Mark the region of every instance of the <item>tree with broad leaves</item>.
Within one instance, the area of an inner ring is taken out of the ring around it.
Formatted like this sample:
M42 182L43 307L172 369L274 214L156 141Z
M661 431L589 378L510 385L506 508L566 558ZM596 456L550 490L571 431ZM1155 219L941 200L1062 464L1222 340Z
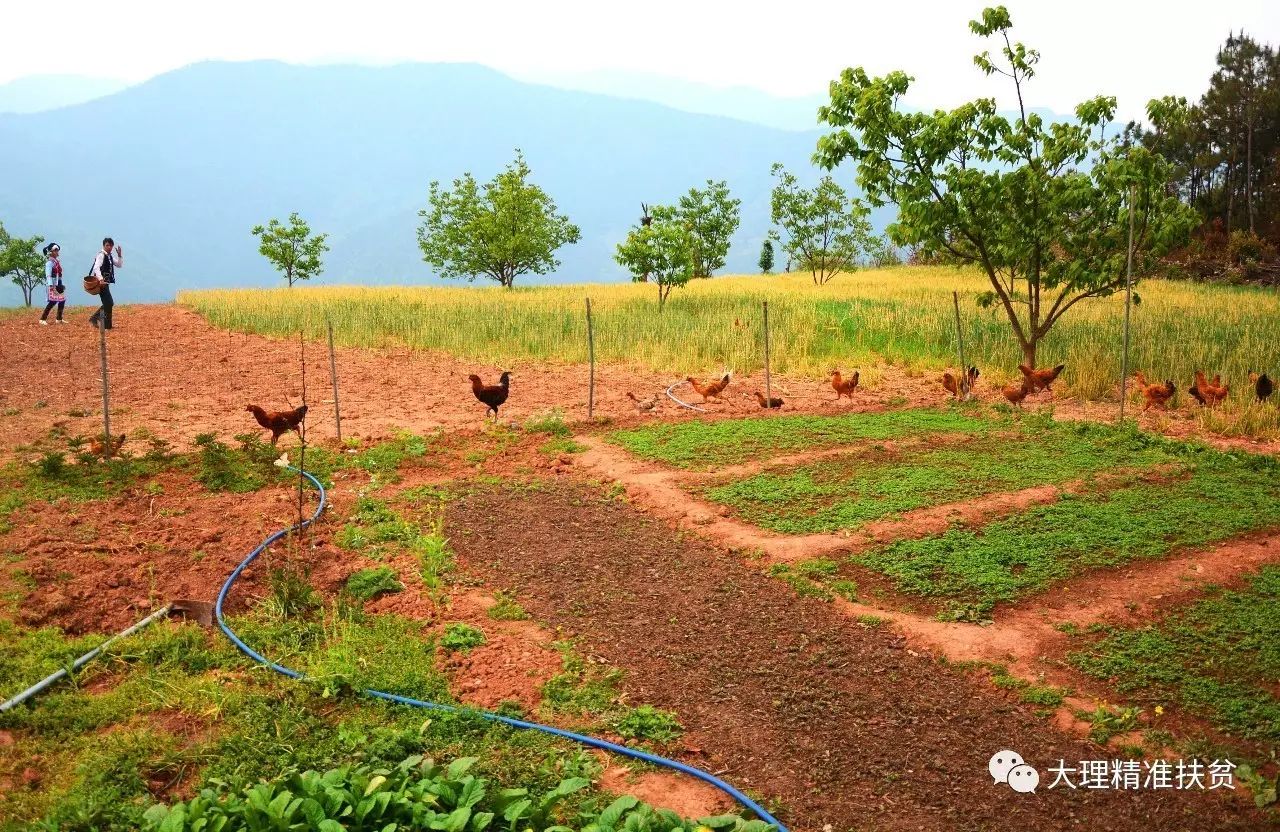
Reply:
M290 214L288 226L275 219L271 219L266 226L258 225L251 230L252 235L260 239L259 250L285 278L289 287L300 281L308 280L320 274L323 268L322 255L329 250L326 242L328 235L323 233L312 236L309 224L302 219L297 212Z
M34 289L45 281L44 270L45 257L40 250L43 237L35 236L29 238L13 237L0 224L0 277L7 277L22 290L24 304L28 307L32 306Z
M528 273L546 274L560 265L554 254L561 246L578 242L581 232L567 217L558 213L555 203L545 191L528 181L531 172L518 148L514 161L491 181L481 187L470 173L453 181L453 190L445 190L435 181L430 184L429 207L418 212L423 221L418 230L418 241L424 260L446 278L463 278L473 282L477 277L489 277L510 290L517 276Z
M675 221L686 227L693 240L693 277L708 278L718 269L723 267L730 247L731 238L739 226L741 200L732 198L726 181L707 180L705 189L692 188L673 206L654 206L651 212L654 221Z
M870 210L859 200L849 198L843 189L829 176L824 176L813 189L802 188L795 177L780 164L774 163L771 173L779 180L771 194L771 220L776 227L770 231L771 238L778 241L788 256L810 271L815 285L824 285L837 273L854 271L860 256L869 250L872 240L871 227L867 219Z
M659 312L665 307L665 302L674 288L686 285L694 275L694 254L697 244L692 234L684 223L672 218L655 207L651 221L633 228L624 242L618 244L615 260L633 274L633 282L655 282L659 291Z
M897 245L917 246L926 256L944 253L956 263L980 266L992 287L978 299L986 305L1000 305L1007 317L1027 363L1035 367L1039 344L1069 309L1085 299L1109 296L1125 286L1129 196L1132 192L1136 214L1133 264L1138 275L1152 268L1156 258L1186 240L1196 216L1165 191L1169 165L1161 156L1104 136L1116 106L1114 97L1096 97L1077 106L1075 124L1047 123L1024 106L1025 85L1034 75L1040 54L1010 39L1011 20L1005 7L989 8L969 26L976 35L1002 40L1000 61L986 51L974 58L982 72L1007 77L1017 97L1019 116L1010 120L998 114L994 99L978 99L949 112L913 113L898 109L912 79L901 71L871 79L863 69L846 69L830 87L831 103L820 109L820 120L837 129L820 139L815 159L830 169L850 158L858 164L858 183L874 206L896 203L900 214L888 231Z
M773 271L775 257L773 243L771 239L765 239L762 244L758 265L763 274L769 274Z

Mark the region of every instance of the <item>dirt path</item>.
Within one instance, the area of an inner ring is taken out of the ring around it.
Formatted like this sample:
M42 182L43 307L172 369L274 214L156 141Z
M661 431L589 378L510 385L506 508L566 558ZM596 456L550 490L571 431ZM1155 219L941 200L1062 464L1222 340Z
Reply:
M218 330L193 313L172 305L118 306L117 325L109 337L113 427L127 433L143 428L186 449L198 433L213 431L225 436L259 429L244 408L250 402L280 410L302 401L298 343ZM512 395L501 415L518 421L559 407L571 421L586 417L587 367L517 361L501 369L430 353L398 349L339 348L337 355L345 434L382 438L399 431L480 426L484 408L472 398L466 376L474 372L492 380L500 369L513 370ZM100 430L101 410L96 330L86 324L87 309L71 312L68 326L37 327L34 315L15 315L0 320L0 455L46 434L54 422L64 422L70 434L91 436ZM668 375L608 364L597 368L596 414L619 422L757 415L762 413L751 392L763 386L762 374L737 374L721 403L711 403L705 416L677 407L661 391L691 368L673 367ZM910 375L895 367L882 367L877 387L857 390L855 401L833 402L830 388L820 382L774 376L775 392L787 398L783 413L833 413L875 410L890 406L939 406L948 398L933 375ZM307 343L309 427L312 438L323 440L336 435L324 343ZM1183 435L1196 427L1192 411L1166 416L1143 416L1143 426ZM1106 407L1058 400L1052 404L1062 417L1111 418ZM638 417L625 394L660 396L655 415ZM1223 439L1220 444L1263 452L1280 452L1280 441L1265 443ZM998 390L979 387L978 398L997 402Z
M685 742L704 751L695 762L782 804L785 816L797 829L954 830L1003 829L1196 830L1260 828L1261 821L1243 800L1192 792L1069 791L1062 787L1025 796L992 784L986 768L989 757L1006 746L1018 751L1044 774L1060 757L1070 764L1113 756L1101 748L1064 737L1023 706L909 648L901 635L857 624L827 603L797 598L782 582L767 580L738 558L681 535L583 487L564 484L521 494L477 493L451 507L448 520L464 566L495 585L512 589L536 618L579 637L583 651L627 669L627 689L635 698L677 711L689 731Z

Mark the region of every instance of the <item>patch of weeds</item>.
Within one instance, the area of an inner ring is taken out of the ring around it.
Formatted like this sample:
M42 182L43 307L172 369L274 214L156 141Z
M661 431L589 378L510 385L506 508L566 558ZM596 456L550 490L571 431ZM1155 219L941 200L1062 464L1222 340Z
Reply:
M528 619L529 615L515 599L513 594L500 590L495 593L495 602L487 611L488 617L495 620L504 620L511 621Z
M557 457L562 454L570 454L579 453L586 450L586 446L580 444L571 437L553 437L539 446L538 451L544 455L551 457Z
M641 741L652 741L665 744L672 742L680 737L683 732L683 727L674 713L658 709L648 705L643 705L629 710L624 714L614 719L611 725L623 739Z
M310 582L310 567L287 564L270 569L268 580L271 591L270 600L278 614L284 618L290 618L304 614L320 606L321 602Z
M440 647L450 653L458 652L466 654L472 649L486 643L486 637L482 630L463 622L453 622L448 624L438 641Z
M638 429L618 431L608 435L607 440L635 455L682 468L704 470L775 456L782 453L831 447L866 440L883 440L943 433L981 434L992 428L993 422L953 412L923 409L833 416L783 416L766 420L753 418L708 422L690 421L657 423Z
M580 657L569 642L556 642L555 646L562 654L562 672L553 676L544 683L541 690L541 707L548 715L563 714L577 716L599 716L611 710L619 697L622 674L620 670L603 668L596 664L588 664Z
M1089 722L1091 726L1089 738L1099 744L1105 744L1112 736L1132 731L1137 725L1143 710L1136 707L1116 707L1103 702L1092 712L1081 712L1077 715Z
M353 598L362 601L370 600L382 594L400 592L405 588L390 567L382 566L375 568L366 568L353 573L348 577L345 587L345 593Z
M565 438L572 436L572 429L564 422L562 410L557 408L548 412L532 416L524 423L523 428L526 432L547 434L554 437Z
M245 442L239 451L217 440L216 434L204 433L195 437L195 444L199 449L195 478L207 489L214 492L246 493L258 490L265 486L271 478L273 454L265 454L251 443L270 448L257 437L250 437L250 442ZM272 459L263 459L268 455Z
M797 568L793 570L792 566L784 563L776 563L771 565L768 571L769 576L779 578L787 583L800 598L816 598L829 601L833 598L832 593L820 583L814 580Z
M1280 704L1273 684L1280 674L1280 566L1264 566L1244 587L1234 590L1214 590L1191 606L1174 612L1159 623L1131 629L1100 629L1101 638L1067 656L1073 665L1092 677L1108 680L1119 693L1142 696L1144 702L1174 702L1191 713L1202 716L1226 734L1252 740L1280 743Z
M871 628L877 628L883 626L888 620L882 617L869 614L861 614L856 617L856 622L863 626Z
M1088 570L1165 557L1175 550L1200 547L1256 529L1280 527L1280 465L1269 459L1202 450L1195 459L1193 472L1183 479L1161 483L1144 483L1101 493L1065 495L1055 503L1034 508L976 530L953 530L932 537L900 541L856 555L854 562L890 577L900 592L952 600L961 605L986 605L1017 599Z
M1065 691L1054 686L1035 684L1010 674L1005 666L990 664L986 666L990 673L992 684L1001 689L1017 691L1022 702L1048 708L1056 707L1062 704L1065 698Z
M858 599L858 587L856 581L845 579L837 579L829 582L828 586L833 593L844 600L855 603Z

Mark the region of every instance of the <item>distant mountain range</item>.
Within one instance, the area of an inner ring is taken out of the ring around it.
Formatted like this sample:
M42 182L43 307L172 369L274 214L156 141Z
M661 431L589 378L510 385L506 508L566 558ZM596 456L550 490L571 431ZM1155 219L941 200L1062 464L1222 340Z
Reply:
M0 86L0 114L41 112L82 103L121 91L128 85L124 81L72 75L35 75L19 78Z
M270 62L196 64L78 105L37 113L0 115L0 157L7 167L0 195L0 219L13 234L39 233L60 243L70 271L86 267L104 234L123 244L127 258L118 294L125 300L164 300L186 287L275 285L279 280L259 254L249 231L254 224L297 210L332 238L321 283L428 283L434 280L417 250L415 232L431 179L448 182L467 171L487 181L522 148L538 182L582 229L581 243L560 250L561 267L549 282L627 280L612 258L615 245L639 217L640 203L665 203L709 178L726 180L742 204L742 222L724 271L753 271L769 222L770 165L778 160L808 180L818 177L810 162L820 131L783 130L723 117L686 112L644 101L519 82L493 70L470 64L414 64L380 68L349 66L302 67ZM0 303L17 303L17 288L0 289Z

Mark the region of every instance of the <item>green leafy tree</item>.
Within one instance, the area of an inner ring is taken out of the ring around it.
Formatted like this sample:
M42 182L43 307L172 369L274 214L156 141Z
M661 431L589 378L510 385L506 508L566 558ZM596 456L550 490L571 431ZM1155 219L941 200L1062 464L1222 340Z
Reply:
M693 277L696 242L686 226L680 221L669 218L664 219L659 207L655 207L651 222L632 228L624 242L618 244L615 260L633 274L633 282L655 282L659 291L659 311L664 308L666 300L674 288L686 285Z
M418 212L423 221L418 230L418 242L426 261L444 278L464 278L470 281L482 276L495 280L506 288L512 288L515 278L525 273L546 274L561 265L554 255L561 246L578 242L581 232L567 217L558 213L555 203L547 193L529 181L531 171L518 149L514 161L490 182L480 186L469 172L453 182L453 190L443 190L438 182L431 182L428 208Z
M323 233L312 235L310 226L295 212L290 214L288 226L275 219L271 219L266 226L257 225L250 232L260 240L259 252L265 257L282 273L290 287L296 282L311 279L322 272L322 254L330 250L326 244L328 235Z
M801 188L796 178L780 164L774 164L772 172L778 180L771 195L771 220L776 227L770 232L788 254L789 261L793 259L811 272L815 285L823 285L837 273L854 271L861 255L870 249L873 240L870 223L866 220L870 210L858 199L850 199L842 188L829 176L824 176L813 189Z
M1001 61L984 52L974 58L982 72L1007 77L1017 95L1019 115L1011 120L998 114L994 99L978 99L949 112L903 112L898 107L912 80L902 71L871 79L863 69L846 69L831 86L831 104L820 109L820 120L838 129L820 139L816 159L830 169L850 158L858 164L857 181L873 205L896 203L900 214L888 231L896 244L918 246L924 255L946 254L953 262L976 265L984 271L992 287L979 301L1002 307L1028 363L1034 366L1040 342L1070 309L1084 299L1107 296L1124 287L1128 223L1128 193L1133 189L1136 211L1135 272L1151 269L1155 259L1186 239L1196 217L1165 191L1169 166L1161 156L1104 136L1116 106L1114 97L1096 97L1077 106L1075 123L1047 124L1024 106L1024 87L1034 75L1040 54L1010 40L1011 20L1005 7L984 9L982 19L969 24L974 34L1001 39Z
M44 282L44 264L45 258L40 249L43 238L39 236L27 238L10 236L0 224L0 277L7 277L22 290L25 305L31 307L35 288Z
M772 272L774 265L774 250L772 240L766 238L762 244L760 257L758 263L760 269L763 274L768 274Z
M730 246L731 237L737 230L740 219L740 200L731 198L727 182L707 180L707 187L703 189L692 188L673 206L655 206L651 212L654 221L664 220L678 222L686 227L693 241L693 263L694 277L702 278L709 277L724 265Z

